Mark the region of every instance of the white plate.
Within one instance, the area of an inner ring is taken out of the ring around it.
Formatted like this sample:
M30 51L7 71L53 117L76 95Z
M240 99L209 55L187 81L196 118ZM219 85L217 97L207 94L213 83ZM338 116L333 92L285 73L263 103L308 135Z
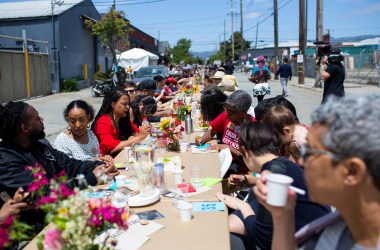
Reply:
M152 196L146 197L142 197L140 194L130 197L128 203L130 207L136 207L145 206L153 203L159 200L160 198L160 190L156 188L155 187L155 192Z

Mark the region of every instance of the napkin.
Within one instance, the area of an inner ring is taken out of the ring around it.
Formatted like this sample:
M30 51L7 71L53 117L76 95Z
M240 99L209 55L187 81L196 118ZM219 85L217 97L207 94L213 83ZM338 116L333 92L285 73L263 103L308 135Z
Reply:
M209 187L214 185L218 183L224 179L220 178L204 178L203 181L203 185Z

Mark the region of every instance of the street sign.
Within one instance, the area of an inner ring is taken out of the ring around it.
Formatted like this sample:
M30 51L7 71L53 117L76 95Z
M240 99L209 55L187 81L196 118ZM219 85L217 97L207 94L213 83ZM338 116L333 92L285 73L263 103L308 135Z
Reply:
M244 55L242 55L241 58L242 60L246 60L247 57Z

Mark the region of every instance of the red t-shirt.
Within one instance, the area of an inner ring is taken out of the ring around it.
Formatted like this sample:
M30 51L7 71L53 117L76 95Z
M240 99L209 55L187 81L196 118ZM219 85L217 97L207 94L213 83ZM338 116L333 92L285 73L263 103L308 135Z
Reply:
M109 154L114 148L118 146L121 141L119 138L119 134L118 130L114 127L111 120L108 115L105 114L100 117L96 123L94 128L94 132L98 139L100 152L103 156ZM139 133L139 129L132 123L130 122L132 133Z
M224 112L220 114L217 118L210 122L210 125L215 133L223 133L222 142L222 143L230 146L238 150L239 150L238 138L239 136L240 126L235 124L232 122L228 120L227 112L225 110ZM240 170L244 173L248 172L248 168L244 165L243 166L239 166ZM255 122L255 118L251 116L251 120Z
M210 125L214 131L214 132L219 133L223 133L222 143L225 144L229 145L238 150L239 150L238 139L240 128L240 126L233 123L228 120L228 117L226 111L222 112L217 118L210 122ZM251 116L252 121L255 121L255 118Z

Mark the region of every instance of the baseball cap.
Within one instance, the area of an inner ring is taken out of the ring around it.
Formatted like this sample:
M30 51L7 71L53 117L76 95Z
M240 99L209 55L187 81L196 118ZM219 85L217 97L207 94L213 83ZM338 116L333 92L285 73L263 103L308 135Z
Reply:
M152 91L156 90L156 83L158 83L154 80L145 80L141 82L140 82L138 86L138 90L140 91L145 90L154 90Z

